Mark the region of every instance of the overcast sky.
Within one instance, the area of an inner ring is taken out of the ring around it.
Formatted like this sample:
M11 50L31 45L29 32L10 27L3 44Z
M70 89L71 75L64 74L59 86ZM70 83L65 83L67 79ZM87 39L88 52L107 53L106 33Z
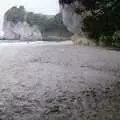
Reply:
M3 17L4 13L10 8L13 6L25 5L23 6L25 7L27 11L33 11L33 12L46 14L53 15L59 12L59 7L58 0L1 0L0 5L0 35L1 33L2 27Z

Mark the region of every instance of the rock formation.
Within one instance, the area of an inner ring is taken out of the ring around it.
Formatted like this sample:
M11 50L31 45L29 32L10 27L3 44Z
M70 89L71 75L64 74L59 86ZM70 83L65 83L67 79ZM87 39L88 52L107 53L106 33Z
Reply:
M71 31L73 33L81 33L82 32L81 27L82 29L82 19L83 21L82 15L78 14L75 10L76 7L77 9L77 5L79 8L79 2L75 1L64 0L60 0L60 7L63 18L63 21L66 26L70 32Z
M87 40L85 35L83 31L82 30L83 26L83 22L84 18L87 14L86 10L85 12L85 8L84 6L80 1L74 0L59 0L60 5L60 9L63 17L63 22L65 26L66 26L68 30L74 34L71 39L72 39L73 43L78 44L80 43L81 44L89 44L89 41ZM84 43L83 39L87 42ZM82 39L79 38L83 37L85 38Z
M32 27L26 22L19 22L16 24L12 23L14 22L7 21L5 20L3 29L4 31L4 37L7 39L15 39L20 40L18 39L23 40L38 40L42 39L42 36L40 30L36 27L38 26L32 26Z
M71 34L66 28L63 23L61 14L58 13L57 15L53 16L46 15L40 14L36 14L32 12L27 12L24 8L23 6L18 7L20 8L14 7L13 7L6 12L4 16L4 22L3 26L4 36L6 39L12 39L29 40L49 40L50 37L50 40L59 40L63 39L62 37L66 38L65 39L70 36L71 36Z
M20 6L20 8L14 7L13 7L6 12L4 16L4 22L3 26L4 36L6 39L13 39L28 40L35 40L42 39L42 36L40 31L36 25L31 26L27 23L26 18L26 12L24 8L25 7Z

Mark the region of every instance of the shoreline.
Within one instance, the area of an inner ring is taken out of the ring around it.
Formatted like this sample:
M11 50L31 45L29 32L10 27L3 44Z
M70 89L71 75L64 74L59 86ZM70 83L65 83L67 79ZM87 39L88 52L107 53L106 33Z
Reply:
M14 40L10 41L8 40L5 41L3 40L0 41L0 46L9 46L13 45L11 46L16 45L14 46L18 45L16 46L21 45L42 45L40 46L47 45L72 45L72 41L68 40L69 41L58 41L60 42L52 41L20 41Z

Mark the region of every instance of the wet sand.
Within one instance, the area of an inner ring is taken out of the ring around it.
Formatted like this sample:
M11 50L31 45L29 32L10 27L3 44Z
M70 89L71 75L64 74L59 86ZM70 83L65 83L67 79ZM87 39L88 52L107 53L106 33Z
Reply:
M71 43L59 43L55 44L51 43L46 43L42 45L38 43L28 44L1 44L0 47L0 120L119 120L120 118L120 52L109 50L101 49L103 48L87 47L83 46L77 47L72 46Z

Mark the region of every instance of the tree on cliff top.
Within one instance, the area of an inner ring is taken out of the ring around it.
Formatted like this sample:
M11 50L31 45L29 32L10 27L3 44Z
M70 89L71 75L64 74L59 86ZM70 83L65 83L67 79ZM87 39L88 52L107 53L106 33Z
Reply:
M7 21L11 21L15 23L18 23L19 21L23 22L24 21L25 11L24 6L21 6L18 8L14 6L15 7L13 7L5 13L5 14Z

